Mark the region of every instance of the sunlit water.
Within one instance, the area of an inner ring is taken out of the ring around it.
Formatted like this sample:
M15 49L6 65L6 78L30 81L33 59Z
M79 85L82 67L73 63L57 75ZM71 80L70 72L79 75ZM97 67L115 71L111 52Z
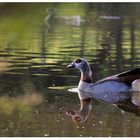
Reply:
M0 17L1 20L0 25L0 92L0 136L94 136L139 136L140 125L139 121L140 117L131 111L131 113L126 112L122 113L120 109L112 105L93 100L92 109L87 121L81 124L73 122L69 116L67 116L65 112L70 109L78 110L81 107L77 93L69 91L69 89L76 88L79 81L80 72L77 69L69 70L65 67L77 57L82 57L88 60L91 65L93 73L93 81L99 80L105 77L138 67L140 67L140 52L139 48L140 44L139 40L140 36L140 16L139 4L85 4L75 3L67 4L63 3L57 4L53 3L37 4L2 4L1 2L0 7L1 12ZM137 93L130 99L138 105L139 105L139 94ZM55 10L49 10L50 8Z

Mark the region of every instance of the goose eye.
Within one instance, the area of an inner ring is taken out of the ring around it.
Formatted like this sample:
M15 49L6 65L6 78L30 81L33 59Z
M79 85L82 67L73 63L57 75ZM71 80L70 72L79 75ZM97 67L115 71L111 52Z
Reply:
M81 62L81 59L78 59L74 62L79 63Z

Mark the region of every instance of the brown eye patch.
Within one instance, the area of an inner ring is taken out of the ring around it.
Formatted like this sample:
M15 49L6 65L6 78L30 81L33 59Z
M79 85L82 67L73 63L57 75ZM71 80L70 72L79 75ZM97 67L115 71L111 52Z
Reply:
M81 62L81 59L78 59L74 62L79 63Z

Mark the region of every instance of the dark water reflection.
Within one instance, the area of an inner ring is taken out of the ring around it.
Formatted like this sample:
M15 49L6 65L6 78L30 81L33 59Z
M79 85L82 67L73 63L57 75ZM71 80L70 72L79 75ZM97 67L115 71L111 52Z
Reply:
M66 116L65 111L71 108L79 109L80 105L77 94L69 92L68 89L77 86L79 79L79 72L75 70L67 70L66 66L77 57L82 57L86 59L90 62L93 71L94 81L96 81L110 75L137 67L140 67L139 60L139 52L140 22L139 18L140 14L139 5L134 3L129 4L121 3L123 4L87 3L79 4L81 3L52 3L12 4L1 3L0 8L0 66L0 136L140 136L139 131L140 127L139 120L140 118L132 113L127 113L126 111L123 115L119 109L109 104L104 104L97 101L93 101L93 108L87 121L82 124L73 123L68 116Z

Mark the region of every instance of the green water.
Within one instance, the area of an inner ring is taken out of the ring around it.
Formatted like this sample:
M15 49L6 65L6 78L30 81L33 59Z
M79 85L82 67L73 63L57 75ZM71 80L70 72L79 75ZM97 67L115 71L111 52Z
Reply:
M67 90L78 85L80 73L76 70L69 70L65 67L77 57L82 57L86 59L90 62L93 73L93 81L96 81L108 76L121 72L135 68L140 67L140 38L140 3L120 3L64 3L0 3L0 136L74 136L140 136L139 132L140 128L139 117L132 113L125 112L123 115L120 110L114 106L109 104L105 104L94 100L92 104L92 110L86 122L81 124L72 122L71 118L64 113L70 109L78 110L80 107L79 99L76 93L72 93Z

